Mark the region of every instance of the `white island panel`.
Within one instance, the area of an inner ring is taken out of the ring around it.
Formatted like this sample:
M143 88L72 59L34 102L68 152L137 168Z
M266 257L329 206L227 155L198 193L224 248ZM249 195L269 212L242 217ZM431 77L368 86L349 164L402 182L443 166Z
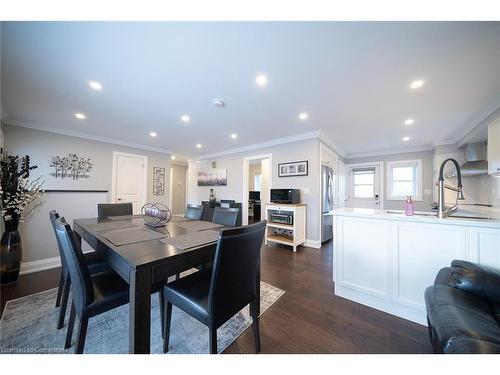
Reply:
M389 259L387 229L387 223L382 220L365 220L361 223L356 219L346 218L340 222L342 226L340 240L341 245L338 250L343 252L340 258L338 283L345 287L357 290L377 296L388 296L390 291L388 274L389 268Z
M394 300L399 303L425 311L424 295L423 291L429 286L433 284L436 275L441 268L449 266L453 259L466 259L466 228L454 226L435 224L418 224L403 222L394 222L392 226L394 265L393 273L394 277L393 283L394 287Z

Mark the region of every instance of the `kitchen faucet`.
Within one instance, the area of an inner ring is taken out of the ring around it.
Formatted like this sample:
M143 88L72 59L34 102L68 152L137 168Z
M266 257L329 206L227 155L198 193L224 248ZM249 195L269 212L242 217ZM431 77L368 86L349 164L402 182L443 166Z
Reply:
M460 167L457 161L452 158L448 158L442 162L439 173L438 184L438 194L437 217L444 218L452 214L457 211L458 207L458 200L462 200L465 199L463 195L462 188L462 179ZM450 161L453 162L455 165L457 173L457 178L458 184L456 188L445 185L444 176L444 170L445 164ZM456 203L452 206L447 209L445 202L445 195L444 191L445 187L449 189L457 192Z

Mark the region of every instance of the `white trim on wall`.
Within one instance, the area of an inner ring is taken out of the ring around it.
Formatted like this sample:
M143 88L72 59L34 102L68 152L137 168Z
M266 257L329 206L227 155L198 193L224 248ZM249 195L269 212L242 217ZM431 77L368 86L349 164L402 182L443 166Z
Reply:
M248 225L248 193L249 195L248 182L249 162L252 160L256 160L269 159L269 177L268 175L269 188L273 187L272 186L273 165L272 162L272 152L267 154L263 154L250 156L243 158L243 181L242 204L242 225Z
M21 121L13 119L6 119L1 122L7 125L22 127L63 135L69 136L101 142L106 143L134 148L141 150L146 150L161 153L167 154L171 154L174 152L169 149L128 142L112 138L108 138L94 135L82 132L78 132L74 131L61 129L57 128L47 127L40 125Z
M223 156L255 150L274 146L284 144L310 139L319 138L321 133L318 131L312 131L314 132L309 132L282 138L280 138L264 142L238 148L229 149L224 151L199 156L193 159L188 159L188 162L194 162L201 161L205 159L210 159L217 158Z
M392 193L392 185L393 181L392 176L392 169L395 167L416 167L416 179L415 183L416 187L416 194L411 198L415 201L422 201L423 191L422 159L416 159L414 160L388 161L386 162L387 166L386 180L387 192L387 196L386 200L393 200L400 201L406 198L403 196L394 196Z
M41 271L59 267L61 266L61 261L59 256L55 256L57 257L46 258L34 261L24 262L21 263L20 271L20 275L22 275Z

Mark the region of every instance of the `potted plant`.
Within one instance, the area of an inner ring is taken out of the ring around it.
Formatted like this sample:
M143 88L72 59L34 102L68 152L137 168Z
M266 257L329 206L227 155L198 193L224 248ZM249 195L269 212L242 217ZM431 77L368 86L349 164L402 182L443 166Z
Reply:
M41 176L32 181L29 180L31 170L37 168L37 166L30 166L30 159L28 155L22 157L4 155L3 149L0 149L0 215L3 219L5 227L5 231L2 236L0 242L0 283L5 284L15 282L19 275L22 252L21 238L18 229L21 222L36 208L44 202L39 199L44 193L42 186L44 181Z

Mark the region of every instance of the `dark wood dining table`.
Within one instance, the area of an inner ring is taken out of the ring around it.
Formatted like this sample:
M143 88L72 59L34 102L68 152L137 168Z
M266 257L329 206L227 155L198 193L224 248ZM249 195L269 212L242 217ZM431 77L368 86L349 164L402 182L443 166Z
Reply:
M151 323L151 294L159 290L165 283L169 277L194 267L207 264L213 261L215 254L217 242L213 242L184 250L177 248L158 239L117 246L104 237L101 232L93 229L93 224L113 221L108 218L89 218L87 219L75 219L73 223L74 230L79 240L84 240L96 251L103 256L111 268L121 276L129 285L129 310L129 353L139 353L146 354L150 352ZM166 235L166 239L186 234L193 231L177 225L175 221L167 223L165 227L152 228L144 225L144 220L141 216L121 219ZM260 314L260 265L259 263L257 281L258 310Z

